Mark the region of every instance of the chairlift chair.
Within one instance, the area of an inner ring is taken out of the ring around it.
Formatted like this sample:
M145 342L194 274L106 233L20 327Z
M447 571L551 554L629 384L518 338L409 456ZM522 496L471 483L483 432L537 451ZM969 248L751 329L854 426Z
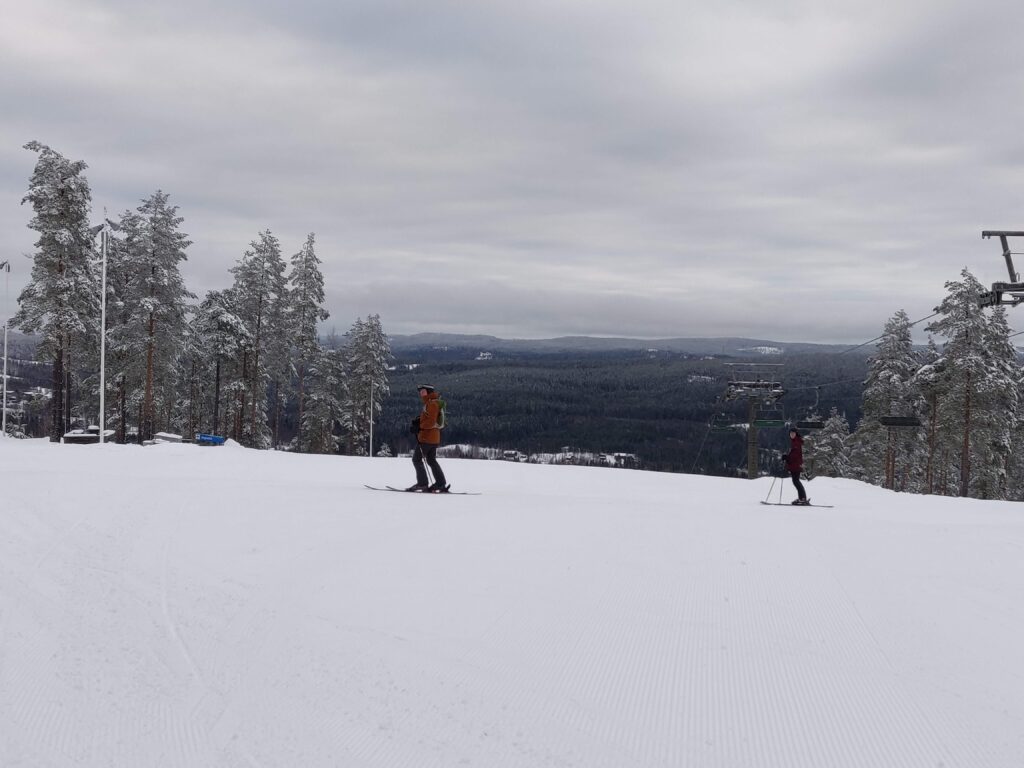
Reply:
M720 412L713 415L709 426L710 430L713 434L725 434L735 432L736 417L724 412Z
M820 393L820 386L815 386L815 399L814 404L807 409L805 418L795 422L794 427L799 430L806 431L812 431L824 429L824 421L820 419L818 412Z
M786 421L784 411L782 407L778 405L772 405L758 411L753 422L754 426L760 428L774 428L786 426Z
M814 431L823 429L825 425L824 421L818 420L797 420L794 425L796 429L803 431Z
M912 428L921 427L922 423L919 417L915 416L909 416L890 415L878 417L878 421L880 425L890 428Z

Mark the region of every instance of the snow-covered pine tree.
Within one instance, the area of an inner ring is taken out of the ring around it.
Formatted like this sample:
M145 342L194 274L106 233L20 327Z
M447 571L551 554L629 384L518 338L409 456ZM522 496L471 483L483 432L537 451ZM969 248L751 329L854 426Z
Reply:
M837 408L833 407L822 429L814 435L813 441L809 442L804 464L813 465L815 475L837 478L848 477L850 473L849 448L848 443L850 432L848 422L844 414L840 414Z
M305 437L306 451L324 454L337 453L340 441L334 428L341 422L348 397L346 382L345 359L343 351L317 347L309 360L306 405L303 414L302 433Z
M947 381L945 373L945 363L933 339L929 337L927 348L920 359L922 364L914 376L913 385L920 397L922 416L925 433L923 450L925 465L924 474L921 481L920 492L930 494L935 493L939 485L944 465L939 461L938 404L946 395L945 389Z
M365 322L358 318L349 333L346 354L348 378L348 397L342 424L347 436L347 446L349 454L362 455L367 454L370 422L382 411L383 401L390 392L387 373L391 358L390 344L383 330L379 315L370 315Z
M869 360L868 372L863 395L862 418L850 441L851 472L859 479L878 485L906 490L911 488L914 477L916 448L920 438L916 431L890 429L878 423L880 417L892 415L903 416L917 416L918 396L911 383L919 365L912 343L909 316L900 309L886 324L877 352Z
M268 350L273 358L275 338L287 330L274 324L285 316L278 311L287 292L285 273L286 267L277 238L267 229L259 235L232 270L234 277L233 289L238 313L251 337L251 346L242 351L243 388L235 394L240 395L240 418L235 425L235 438L252 447L267 448L271 445L272 434L267 420L268 374Z
M977 498L990 499L1005 499L1008 492L1008 474L1014 439L1020 419L1018 383L1022 374L1016 351L1010 341L1010 332L1005 308L1000 306L992 310L988 317L985 342L986 374L978 388L978 418L976 423L977 449L980 460L972 472L970 495Z
M979 298L984 288L966 268L961 273L961 280L946 282L948 293L936 310L942 317L928 325L928 330L946 338L942 351L943 389L946 394L937 405L938 443L944 470L956 468L955 492L965 497L970 494L972 470L984 457L978 451L977 437L974 433L986 404L979 396L989 373L988 332L986 315L979 305ZM939 492L946 493L953 489L941 482Z
M1024 501L1024 416L1021 412L1024 405L1024 369L1018 375L1016 386L1018 405L1018 418L1014 426L1012 434L1012 446L1009 459L1007 473L1007 493L1006 498L1016 501Z
M306 380L310 365L320 352L318 325L329 317L329 313L323 308L325 298L323 277L319 267L320 261L315 252L315 234L310 232L302 249L291 258L292 267L289 279L291 298L292 336L297 382L298 416L298 433L295 440L296 450L305 451L304 423L306 392Z
M140 410L145 367L144 345L138 324L132 322L137 305L134 283L135 274L130 255L139 248L137 242L144 238L142 220L136 211L125 210L116 221L108 220L107 259L106 357L107 408L106 423L115 426L116 441L124 443L127 438L131 419L137 421Z
M291 357L291 345L293 333L290 292L285 281L280 293L272 299L267 316L265 339L265 361L270 385L269 396L269 416L272 447L277 448L280 442L280 434L284 409L291 396L294 372Z
M123 440L127 422L136 421L139 441L151 438L156 431L172 428L172 411L178 396L179 359L185 342L188 299L195 298L185 287L179 264L187 258L185 251L191 243L179 229L183 219L177 215L177 207L169 205L169 196L158 190L133 211L125 211L116 225L108 249L108 342L111 366L111 379L117 389L119 436Z
M170 412L175 399L177 362L184 343L186 324L187 299L196 298L185 287L180 271L180 264L187 259L186 250L191 243L179 229L184 219L177 215L178 207L169 204L169 196L159 190L143 201L138 209L143 225L143 238L135 243L139 248L129 250L130 268L133 274L132 287L136 299L131 322L139 324L144 342L145 370L140 438L147 441L161 428L169 429Z
M38 233L30 282L19 296L19 308L11 322L27 333L39 334L41 339L36 352L41 358L52 360L53 388L51 411L50 439L57 442L68 428L67 386L71 365L70 356L74 347L92 344L99 334L99 285L92 267L94 243L89 224L91 193L84 171L88 166L82 161L70 161L46 145L33 141L24 148L39 154L23 203L30 202L35 213L28 226Z

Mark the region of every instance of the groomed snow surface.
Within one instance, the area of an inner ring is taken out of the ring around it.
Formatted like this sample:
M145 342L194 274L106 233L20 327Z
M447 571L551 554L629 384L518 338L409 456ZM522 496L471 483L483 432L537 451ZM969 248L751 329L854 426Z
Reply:
M455 487L485 494L447 497L372 492L362 483L407 485L414 480L409 460L298 456L237 448L61 446L42 441L0 440L0 763L3 768L65 766L430 767L1007 768L1024 765L1024 507L1015 504L901 495L849 481L814 480L809 495L836 509L762 507L771 480L752 482L630 471L451 460L443 464Z

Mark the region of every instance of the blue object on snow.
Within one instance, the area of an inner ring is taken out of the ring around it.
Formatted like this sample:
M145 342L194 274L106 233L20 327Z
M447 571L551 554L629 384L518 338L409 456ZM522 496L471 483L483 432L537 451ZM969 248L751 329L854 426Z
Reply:
M195 436L195 442L200 445L223 445L227 437L209 434L197 433Z

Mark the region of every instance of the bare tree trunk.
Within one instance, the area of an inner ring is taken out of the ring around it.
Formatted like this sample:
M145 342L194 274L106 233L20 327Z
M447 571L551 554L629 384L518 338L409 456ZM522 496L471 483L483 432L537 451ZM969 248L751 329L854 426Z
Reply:
M297 428L296 449L300 452L304 450L303 441L303 427L304 405L304 389L305 367L304 363L300 361L298 376L298 421Z
M189 409L188 422L188 438L194 438L196 421L195 414L196 388L196 372L197 366L194 356L191 363L190 374Z
M155 319L151 311L148 322L148 339L146 357L146 375L144 401L144 419L140 425L140 435L144 435L144 439L152 439L155 419L153 385L154 373Z
M893 430L890 426L887 431L887 441L885 457L885 487L891 490L895 490L895 482L894 478L895 470L895 464Z
M221 362L218 355L216 362L215 385L213 420L213 434L218 434L219 424L220 391L221 379Z
M246 349L243 353L242 379L243 385L239 393L240 397L239 412L236 418L236 439L244 444L242 433L245 414L247 396L245 390L248 380L248 352Z
M277 448L279 444L280 415L281 411L280 380L276 379L274 383L275 403L274 425L273 438L273 448Z
M72 405L73 401L71 389L72 389L72 357L70 343L68 340L64 360L64 424L63 431L65 433L71 430L72 416Z
M120 421L119 426L118 443L123 444L126 442L127 428L126 390L125 387L124 376L119 377L118 385L119 387L119 399Z
M51 399L51 417L50 438L51 442L59 442L66 430L63 429L64 423L64 381L65 381L63 348L61 347L55 352L53 367L53 393Z
M926 478L928 494L932 494L934 489L933 466L936 439L937 425L937 394L933 392L931 407L931 420L929 434L929 442L928 459L926 469Z
M964 436L963 440L961 466L960 491L960 495L964 497L968 496L971 466L970 465L971 408L972 407L971 396L971 377L968 371L966 382Z
M257 409L258 397L266 398L266 392L259 393L259 368L260 348L262 317L262 298L261 296L257 313L254 349L254 360L252 382L252 398L251 415L252 447L258 447L257 442Z

